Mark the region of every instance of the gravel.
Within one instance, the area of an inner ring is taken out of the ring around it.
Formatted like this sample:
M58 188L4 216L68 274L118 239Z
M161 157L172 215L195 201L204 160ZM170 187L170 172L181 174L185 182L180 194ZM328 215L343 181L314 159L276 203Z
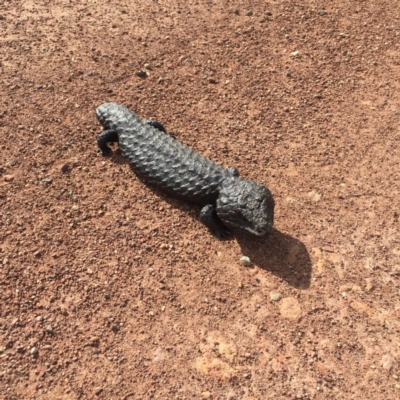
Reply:
M252 264L250 258L247 256L242 256L240 259L241 264L244 266L251 266Z

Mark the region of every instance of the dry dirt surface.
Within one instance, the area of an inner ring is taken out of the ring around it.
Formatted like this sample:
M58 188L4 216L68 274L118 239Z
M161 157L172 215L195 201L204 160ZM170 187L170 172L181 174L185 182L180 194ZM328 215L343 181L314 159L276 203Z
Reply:
M400 399L400 235L399 223L400 57L400 9L397 1L197 1L16 0L0 2L0 153L0 399L347 399ZM262 182L272 190L276 201L275 231L265 240L236 237L227 241L216 240L198 220L199 208L153 191L138 180L114 145L111 158L97 154L96 137L101 131L93 110L104 101L122 102L143 118L157 118L184 143L223 166L236 166L244 177ZM241 265L241 256L250 257L251 266Z

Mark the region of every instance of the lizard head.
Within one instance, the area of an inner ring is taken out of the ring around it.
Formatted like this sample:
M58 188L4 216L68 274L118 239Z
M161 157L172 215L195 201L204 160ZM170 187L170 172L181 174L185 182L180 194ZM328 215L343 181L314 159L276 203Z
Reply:
M263 237L269 234L272 230L274 217L274 208L275 204L270 190L264 186L256 182L237 177L228 177L222 183L219 192L219 196L216 203L216 212L222 223L233 230L237 230L259 237Z

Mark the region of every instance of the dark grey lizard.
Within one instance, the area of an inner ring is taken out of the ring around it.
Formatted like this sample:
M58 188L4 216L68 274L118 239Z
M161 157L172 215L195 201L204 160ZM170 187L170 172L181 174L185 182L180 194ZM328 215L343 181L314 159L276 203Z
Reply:
M171 195L203 206L200 215L200 220L219 238L227 237L230 233L230 229L241 231L257 237L264 237L272 230L274 214L274 201L270 190L264 186L254 181L241 178L236 168L232 167L226 169L203 157L177 140L171 135L167 133L160 122L142 120L131 111L118 103L104 103L96 109L96 116L105 130L97 138L98 147L104 156L112 150L107 146L107 142L118 142L123 155L137 175L148 183Z

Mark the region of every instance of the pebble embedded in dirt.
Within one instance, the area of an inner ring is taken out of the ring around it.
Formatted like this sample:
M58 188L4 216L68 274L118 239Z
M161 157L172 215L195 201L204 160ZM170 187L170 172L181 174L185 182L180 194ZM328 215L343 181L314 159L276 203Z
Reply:
M354 293L360 293L362 292L362 288L358 285L353 285L351 289Z
M4 175L3 177L4 181L9 182L13 181L14 179L14 175L8 174L9 175Z
M373 292L371 291L375 290L375 285L373 280L371 279L367 279L366 282L365 290L368 292Z
M271 292L270 293L270 299L273 301L277 301L281 300L282 296L279 292L275 292L273 291Z
M297 320L301 317L302 313L301 307L298 300L292 297L282 298L280 305L280 312L282 316L283 317L287 319L293 320Z
M148 72L144 70L140 70L136 72L135 75L142 78L146 78L148 76Z
M382 358L381 362L382 366L384 369L389 371L392 369L394 362L393 357L390 355L384 355Z
M339 289L339 293L342 293L340 294L348 292L351 290L349 285L341 285Z
M307 194L307 195L312 201L316 202L320 201L321 197L321 194L320 194L315 191L312 191Z

